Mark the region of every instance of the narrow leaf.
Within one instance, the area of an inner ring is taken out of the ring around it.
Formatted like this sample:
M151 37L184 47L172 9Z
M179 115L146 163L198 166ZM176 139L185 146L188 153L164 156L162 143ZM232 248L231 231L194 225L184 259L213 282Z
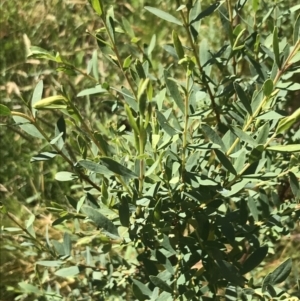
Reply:
M53 151L49 152L44 152L36 155L32 157L30 161L31 163L37 161L45 161L49 160L53 158L57 155L57 153Z
M299 41L300 37L300 14L298 14L294 27L293 38L294 45Z
M275 61L279 69L281 68L280 57L279 46L278 35L278 31L276 26L274 27L273 36L273 50L275 58Z
M148 6L145 6L145 9L152 13L160 18L172 23L174 23L181 26L183 25L181 21L175 17L168 13L156 8Z
M21 129L30 135L36 138L45 139L44 137L36 127L32 124L31 124L29 120L23 117L17 116L13 116L13 118L17 125L19 125Z
M222 151L226 152L227 151L226 147L224 143L217 133L208 125L207 124L203 124L201 127L202 130L209 139L209 140L215 144L219 145L221 147Z
M181 96L177 85L175 81L170 78L169 74L165 69L164 74L166 85L169 91L171 96L174 100L176 104L183 114L184 114L185 110L185 108L183 100Z
M80 273L78 266L70 266L72 267L63 268L58 270L54 273L56 276L63 277L72 277Z
M115 174L112 172L104 166L94 162L87 160L81 160L76 163L83 167L87 169L96 173L102 174L104 175L111 176Z
M139 281L135 279L132 279L133 283L133 286L137 288L138 290L139 295L141 295L141 297L138 299L141 300L151 299L149 298L152 294L151 290L145 285ZM139 297L136 294L135 290L134 292L136 297ZM146 298L144 299L139 299L142 297Z
M11 113L10 109L6 106L1 104L0 105L0 116L9 116Z
M109 92L105 89L100 86L102 85L98 85L93 88L91 88L83 90L77 94L77 98L78 97L86 96L96 94L102 94L107 93Z
M184 58L184 51L180 40L176 31L173 30L172 34L173 44L176 51L177 55L179 59L179 60L183 58Z
M243 265L240 271L243 274L245 274L251 271L261 263L265 258L268 252L268 246L266 245L261 247L260 247L253 252L246 260Z
M58 181L70 181L75 179L78 177L73 173L65 171L61 171L61 172L56 173L55 178Z
M289 145L279 145L267 147L267 150L277 152L287 153L300 152L300 144L293 144Z
M262 288L262 292L266 291L269 285L274 285L283 282L289 275L291 271L292 267L292 260L293 259L289 258L286 260L281 264L272 272L267 275L263 281Z
M62 265L65 262L61 261L37 261L36 264L49 267L54 267Z
M157 118L158 122L161 127L168 135L172 137L177 134L176 130L172 127L170 125L164 116L160 111L157 111L156 114L157 114Z
M118 231L116 227L112 222L112 221L95 209L89 206L85 205L81 206L81 211L90 219L95 223L98 228L102 229L103 232L109 236L111 236L114 238L119 237Z
M33 105L33 108L38 109L61 109L59 108L63 109L67 108L67 100L64 96L60 95L54 95L56 96L51 96L38 101Z
M280 120L276 129L276 133L278 134L282 132L286 131L291 128L294 124L300 120L300 108L299 108L289 116L286 117Z
M264 95L268 97L269 96L272 94L273 90L273 83L272 79L268 79L264 82L263 89Z
M251 214L256 222L260 221L259 220L259 214L256 204L255 200L251 197L249 197L247 202L249 210L250 210Z
M100 160L103 165L109 170L114 173L120 175L124 177L131 178L138 178L138 176L131 170L117 162L112 159L108 157L102 157Z
M252 145L252 146L256 146L257 144L255 140L250 136L242 130L236 126L233 126L232 128L233 132L237 137L246 142Z
M291 189L296 199L300 198L300 187L299 182L295 174L291 172L289 172L289 180Z
M31 46L30 49L30 54L29 52L28 57L34 56L35 58L46 59L53 61L58 62L58 58L56 58L53 54L42 48L35 46Z
M154 285L162 290L167 292L172 293L173 290L172 289L165 281L156 276L150 275L149 277L151 281Z
M36 117L36 111L37 111L34 107L35 103L40 100L42 99L43 89L43 82L41 79L36 86L34 90L33 95L31 100L31 104L32 112L33 116Z
M220 5L220 1L216 1L215 3L211 5L206 9L200 13L197 17L190 22L190 24L192 24L202 19L207 16L211 15Z
M119 206L119 215L120 221L122 226L127 227L129 227L129 220L130 216L129 207L128 201L124 198L121 202Z
M90 0L90 2L95 12L100 16L103 14L103 7L102 0Z
M216 260L217 264L220 270L221 275L227 280L233 284L237 285L242 287L244 284L244 280L243 278L238 271L233 265L228 262L224 260Z
M226 170L227 170L231 173L235 175L237 175L237 173L231 162L226 156L223 152L217 149L215 149L215 152L220 162Z
M240 85L236 82L234 82L234 87L238 96L238 97L242 103L249 114L251 117L252 115L251 101L250 100Z

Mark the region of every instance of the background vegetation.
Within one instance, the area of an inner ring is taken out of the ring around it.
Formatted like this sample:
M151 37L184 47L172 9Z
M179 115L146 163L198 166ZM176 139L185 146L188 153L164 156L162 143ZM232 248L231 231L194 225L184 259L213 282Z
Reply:
M1 279L0 288L1 300L60 300L60 295L69 300L132 300L134 294L138 300L146 299L147 289L141 285L149 282L149 276L164 271L160 263L152 270L153 258L141 251L152 234L146 232L131 244L110 244L88 223L82 223L83 216L61 220L66 212L74 212L74 200L82 200L92 207L99 201L97 194L83 194L82 181L68 182L54 180L59 171L70 170L64 158L29 163L43 149L49 150L42 139L36 139L20 129L10 117L2 117L0 130L1 148L0 193L2 205L1 223L0 266ZM73 96L86 89L94 87L97 82L114 87L129 86L121 72L106 57L112 54L103 49L103 45L92 36L104 25L87 1L57 1L51 0L14 2L3 0L1 4L0 37L1 41L0 54L0 99L11 111L26 112L38 83L43 80L42 98L60 94L63 86L63 92ZM299 229L299 199L290 188L290 178L284 176L273 179L261 195L273 195L268 215L259 211L257 220L249 219L250 223L268 222L274 224L256 233L260 242L265 242L269 247L267 255L251 273L251 277L259 288L265 276L288 258L293 258L293 268L288 278L276 286L276 290L282 289L295 298L299 297L300 246ZM172 76L178 81L186 81L186 70L178 66L178 50L175 46L170 23L160 19L143 8L149 5L169 12L180 19L180 13L175 11L181 2L152 0L151 3L140 1L121 2L105 1L105 9L109 10L110 5L114 5L114 18L123 24L130 24L134 35L118 35L116 45L123 60L130 54L143 62L149 58L153 77L161 78L162 68L176 66L172 70ZM277 24L279 39L291 45L296 45L294 30L300 7L296 1L249 1L226 1L233 7L244 6L241 14L230 25L236 28L235 39L243 28L247 29L239 45L249 43L249 48L254 47L248 27L250 20L255 20L260 35L266 39ZM113 140L122 139L117 133L125 130L132 131L132 126L123 110L120 90L99 99L100 95L88 95L84 98L74 98L74 102L84 118L92 128ZM220 10L203 19L200 26L198 41L205 41L211 53L215 53L230 41L230 36ZM235 75L234 80L241 79L255 85L252 69L241 59L242 55L237 48L236 61L230 57L230 67L213 66L214 80L220 82L218 94L232 83L230 76ZM83 138L85 134L66 117L67 128L72 139L66 147L73 160L90 159L91 150ZM284 89L276 100L275 111L284 116L290 115L299 108L299 87ZM33 44L52 53L57 53L71 64L68 68L53 61L40 59L36 56L27 57ZM59 110L39 112L37 119L45 132L51 133L61 114ZM299 167L299 153L289 153L277 154L269 162L275 162L273 172L291 164ZM295 123L276 140L286 145L300 143L299 123ZM78 266L80 273L75 276L56 274L58 261L64 261L66 267ZM230 285L225 284L223 290L218 287L212 294L203 291L203 295L211 300L218 300L230 291ZM228 108L226 102L239 95L233 90L217 104L224 116L232 109ZM226 132L210 114L200 117L222 135ZM59 245L53 241L65 243L72 240L71 260L64 252L59 253ZM105 215L116 221L118 217L118 207L101 200L110 211ZM285 80L299 84L299 73L294 66L293 72L287 74ZM191 216L190 227L182 222L182 232L193 230L199 217ZM273 62L269 59L263 59L260 51L255 59L262 61L266 70L271 70ZM165 217L169 223L174 217L165 215L165 207L159 217L152 217L157 226ZM188 37L183 28L177 29L182 45L188 45ZM201 271L201 265L197 257L188 263L196 270ZM162 81L153 83L154 91L161 91L166 83ZM275 215L278 210L282 224L268 218ZM211 165L216 159L213 154L204 158ZM201 7L206 8L212 5L211 1L201 1ZM230 234L223 229L219 235L226 240ZM97 72L90 66L97 56ZM116 205L122 197L112 192ZM233 212L242 208L229 202ZM47 248L44 241L51 241L55 248ZM230 178L230 172L224 168L225 179ZM119 186L114 183L108 189L119 190ZM126 146L119 144L120 149L126 154ZM293 172L299 180L299 168ZM187 299L195 297L184 291ZM101 178L100 184L104 185L109 182ZM172 118L171 125L180 128ZM257 12L252 11L256 2L258 6ZM241 75L234 71L235 63ZM157 212L150 204L150 212ZM184 52L190 51L189 46L185 46ZM132 287L132 276L137 280ZM149 287L154 292L153 280ZM169 102L163 109L172 107ZM217 159L218 164L224 164L221 159ZM238 113L246 110L235 108ZM279 203L274 202L275 193ZM187 7L194 1L187 1ZM210 104L203 104L203 110ZM160 225L160 230L168 225ZM241 200L246 196L238 195ZM170 264L175 267L177 261ZM248 252L255 252L255 247ZM176 208L169 207L170 212ZM213 292L211 287L206 291Z

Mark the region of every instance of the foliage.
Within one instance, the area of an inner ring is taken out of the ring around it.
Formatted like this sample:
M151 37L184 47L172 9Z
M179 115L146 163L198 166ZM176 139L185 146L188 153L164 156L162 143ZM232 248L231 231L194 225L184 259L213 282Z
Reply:
M54 239L47 225L40 234L35 228L36 216L32 213L24 224L16 219L4 204L2 214L16 223L18 228L4 227L3 234L23 232L22 248L39 257L32 277L19 283L18 292L23 300L36 297L41 300L181 300L286 300L295 294L294 283L288 277L292 268L292 258L286 258L269 271L256 273L265 265L266 258L275 252L275 242L292 232L299 222L300 135L299 130L300 109L290 104L291 111L287 115L286 108L299 93L299 71L300 51L298 5L290 6L284 1L275 4L270 1L219 1L205 6L199 0L162 7L145 6L141 18L163 27L167 38L161 39L154 28L145 34L130 24L131 17L121 13L99 0L91 0L90 4L98 18L98 28L87 31L99 47L91 52L85 71L62 51L53 52L37 46L30 46L29 59L47 60L60 76L56 80L60 85L56 92L45 95L46 81L38 81L29 102L25 100L21 112L4 105L0 106L1 115L14 120L21 130L35 139L40 150L30 159L33 164L59 162L54 179L65 184L59 187L65 192L64 201L60 194L47 203L47 210L57 217L51 225L61 233ZM221 26L223 39L209 35L211 20ZM79 79L81 84L79 90L74 79ZM45 120L50 122L52 130L46 125ZM282 189L284 182L290 190Z

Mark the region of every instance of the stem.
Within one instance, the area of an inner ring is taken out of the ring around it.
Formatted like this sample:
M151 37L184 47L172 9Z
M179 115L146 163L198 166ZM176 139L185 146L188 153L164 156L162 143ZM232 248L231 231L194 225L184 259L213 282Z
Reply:
M184 176L186 160L186 156L187 140L188 129L189 115L189 85L190 75L187 75L186 82L186 92L187 90L185 97L185 107L184 126L183 137L182 156L182 170L181 177L183 184L184 182Z
M212 106L212 110L214 111L218 123L221 123L220 119L220 115L218 111L216 103L212 92L208 82L206 80L205 73L200 62L199 55L197 54L197 50L189 29L189 25L182 10L180 10L180 12L188 38L190 44L193 51L194 57L195 55L197 65L202 76L202 81L211 100Z

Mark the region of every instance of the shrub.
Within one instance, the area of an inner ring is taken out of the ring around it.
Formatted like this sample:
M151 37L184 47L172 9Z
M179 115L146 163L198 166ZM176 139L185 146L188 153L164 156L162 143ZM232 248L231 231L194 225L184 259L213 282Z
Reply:
M177 10L169 8L169 12L146 5L143 17L160 26L144 36L151 38L147 45L141 33L137 34L124 15L119 18L99 0L91 0L91 4L103 27L88 33L95 38L101 53L95 50L84 71L58 53L54 54L39 47L31 47L30 57L48 60L57 65L57 71L65 73L69 77L69 81L62 80L58 94L43 98L43 80L38 83L25 113L13 111L1 104L1 114L11 116L24 132L42 141L43 149L30 160L34 163L61 157L66 167L55 174L55 180L73 183L64 200L54 200L46 209L59 217L51 225L62 231L61 238L51 239L46 228L46 238L41 240L33 226L36 216L32 215L25 225L17 224L25 233L24 245L41 251L32 280L18 283L23 296L34 294L45 300L59 300L64 297L72 300L286 300L293 292L288 281L281 285L289 276L292 266L291 258L286 259L271 271L257 276L268 255L274 253L274 243L281 237L290 233L299 219L300 136L298 131L300 110L289 104L290 112L286 113L288 105L299 89L296 79L299 73L300 49L299 33L300 18L294 15L300 5L287 8L285 3L277 4L241 1L220 1L203 8L198 0L184 5L177 1ZM219 44L210 37L204 38L201 33L206 27L212 17L224 37ZM51 133L37 117L48 118L54 112L60 113ZM169 40L162 48L158 48L156 30L163 26ZM86 88L78 92L71 77L79 74L85 79ZM285 30L293 19L292 36L285 36ZM290 193L280 191L282 181L288 184ZM2 206L2 212L14 221L12 215ZM218 13L220 22L214 17Z

